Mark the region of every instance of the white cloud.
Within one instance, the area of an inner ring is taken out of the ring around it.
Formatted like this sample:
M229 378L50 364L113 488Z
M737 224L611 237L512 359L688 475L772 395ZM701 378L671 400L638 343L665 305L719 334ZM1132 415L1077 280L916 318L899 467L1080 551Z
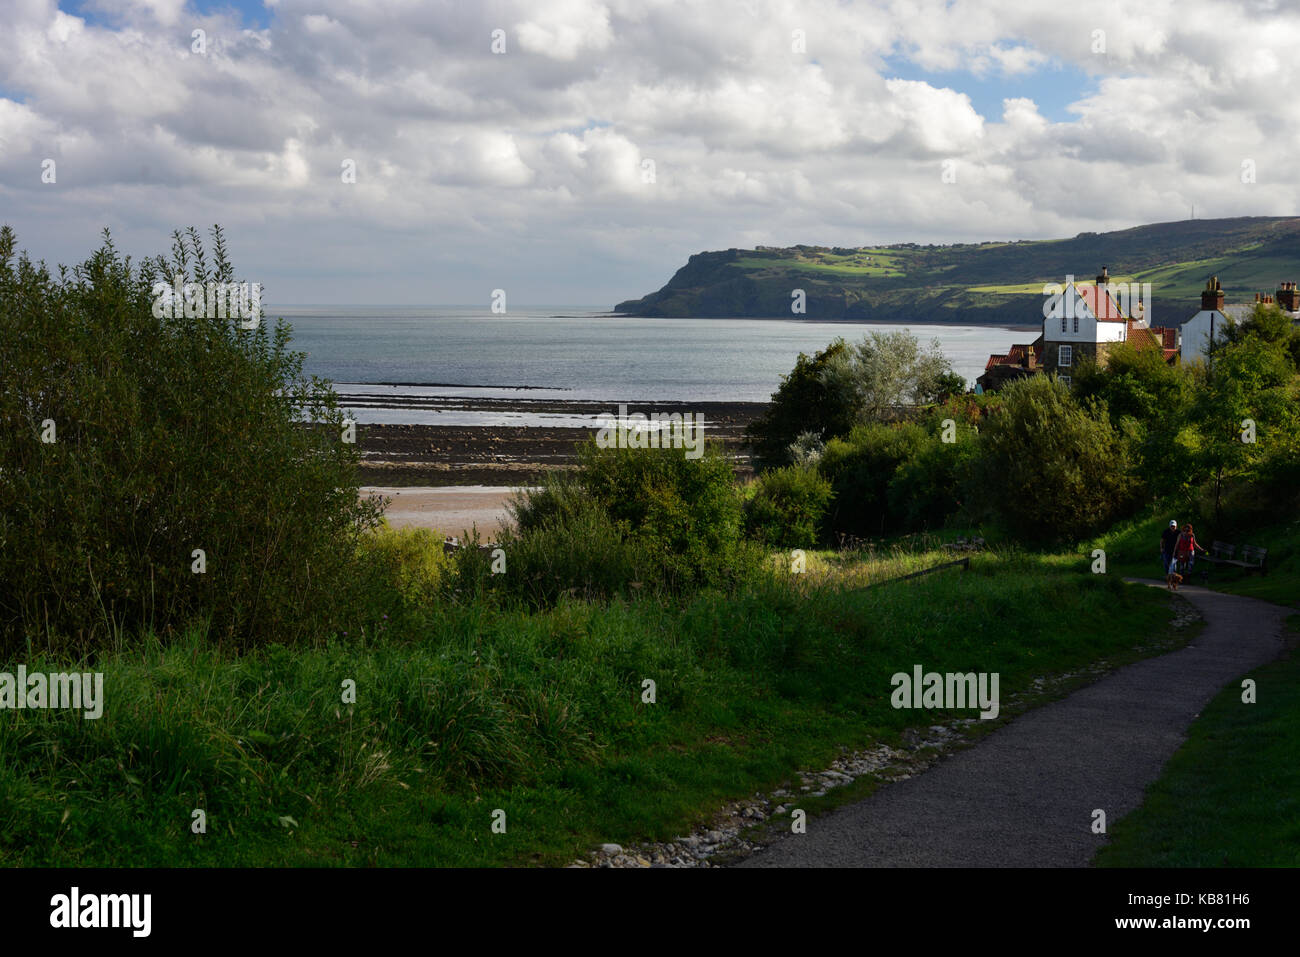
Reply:
M51 0L14 0L0 36L0 194L23 243L72 258L83 255L104 223L123 225L146 253L158 249L173 226L219 219L269 267L288 249L347 271L324 237L345 230L418 285L441 268L448 299L467 299L477 262L510 262L542 300L599 282L599 298L624 298L659 285L693 251L752 243L930 241L1043 237L1182 217L1193 200L1204 214L1296 213L1300 198L1293 92L1300 84L1300 13L1246 0L1152 0L1137 7L1101 0L1046 5L1004 0L889 0L849 5L830 0L504 0L482 5L449 0L278 0L270 27L252 31L228 10L202 14L178 0L100 0L109 28L60 12ZM1043 81L1045 98L1082 73L1093 81L1074 96L1068 122L1022 85L1004 99L1000 117L978 114L959 79L964 72L985 89L1011 78ZM943 82L895 79L885 63L902 57L923 70L956 71ZM567 251L569 269L530 267L539 246ZM59 161L58 187L40 183L39 164L47 156ZM1238 177L1242 158L1255 160L1259 181L1247 190ZM190 52L190 26L207 31L207 55ZM491 31L507 31L508 53L491 54ZM339 182L344 158L357 161L357 184ZM957 162L958 182L941 183L940 162ZM341 294L365 299L359 272ZM791 49L793 30L803 30L807 52ZM1105 30L1106 51L1093 52L1095 30Z
M585 51L599 51L608 48L612 40L609 12L603 4L581 0L550 0L531 4L528 9L529 19L517 24L515 29L521 50L569 62Z

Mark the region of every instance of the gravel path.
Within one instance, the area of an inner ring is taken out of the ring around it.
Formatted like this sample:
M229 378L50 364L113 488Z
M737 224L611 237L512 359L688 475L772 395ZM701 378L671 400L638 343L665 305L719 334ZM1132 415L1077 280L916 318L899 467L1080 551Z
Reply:
M1294 611L1260 601L1185 585L1178 593L1195 606L1207 623L1199 636L1184 649L1126 666L1094 684L1026 714L918 776L883 788L866 800L807 822L807 834L793 834L737 864L742 867L803 867L1086 866L1107 837L1092 832L1093 809L1104 808L1108 827L1140 805L1145 790L1185 738L1187 729L1206 703L1225 685L1279 655L1283 648L1283 619Z

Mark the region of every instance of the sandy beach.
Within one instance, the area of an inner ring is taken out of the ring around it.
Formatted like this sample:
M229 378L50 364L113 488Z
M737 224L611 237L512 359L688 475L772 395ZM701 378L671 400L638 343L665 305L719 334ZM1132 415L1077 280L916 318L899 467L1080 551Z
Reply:
M391 500L385 516L393 528L419 527L435 529L446 537L464 537L464 533L475 526L484 542L492 540L508 520L506 505L514 493L515 488L487 486L413 487L367 486L361 489L362 495L379 494Z

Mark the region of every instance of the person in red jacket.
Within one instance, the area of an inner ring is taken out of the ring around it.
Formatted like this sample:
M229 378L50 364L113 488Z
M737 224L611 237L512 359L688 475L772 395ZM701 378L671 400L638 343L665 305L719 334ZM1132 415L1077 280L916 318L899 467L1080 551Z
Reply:
M1209 553L1197 543L1191 523L1185 523L1175 546L1175 557L1180 573L1185 576L1191 573L1196 553L1207 554Z

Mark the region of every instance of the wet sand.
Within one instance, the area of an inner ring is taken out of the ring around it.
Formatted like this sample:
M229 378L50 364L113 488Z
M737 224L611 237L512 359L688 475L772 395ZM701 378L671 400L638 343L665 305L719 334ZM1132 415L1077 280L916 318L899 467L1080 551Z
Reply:
M396 487L368 486L361 489L363 495L380 494L391 500L385 515L390 525L396 528L418 527L433 529L445 536L463 538L466 532L476 526L482 540L491 542L509 519L506 505L516 489L508 487L470 486L435 487Z

